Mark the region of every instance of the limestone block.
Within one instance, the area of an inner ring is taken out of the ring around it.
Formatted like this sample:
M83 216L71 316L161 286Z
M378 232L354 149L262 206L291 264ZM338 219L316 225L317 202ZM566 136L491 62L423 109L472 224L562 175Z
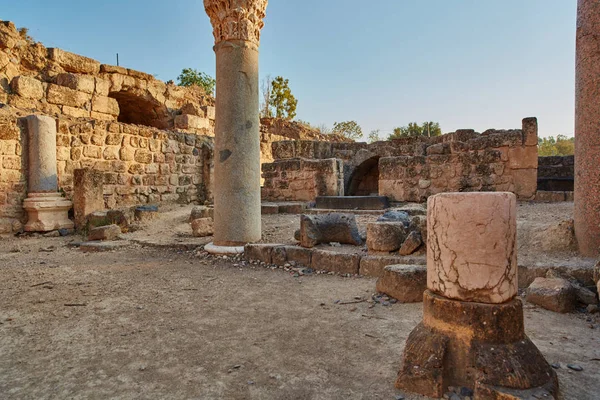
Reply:
M205 206L197 206L192 209L191 214L189 220L190 222L196 219L203 218L214 218L214 208Z
M147 150L141 149L137 149L136 151L135 149L134 159L135 161L140 163L147 164L151 163L153 159L152 154L152 153Z
M256 261L263 262L267 264L271 264L271 258L272 252L274 247L279 245L269 244L246 244L244 248L244 257L246 261Z
M73 200L75 224L78 229L84 227L86 222L86 217L93 212L104 210L104 200L103 196L104 190L104 178L102 173L89 168L83 169L75 169L73 172L74 177L73 194Z
M399 250L399 254L402 256L413 254L421 245L423 243L422 238L420 233L416 231L411 231L406 238L402 244Z
M428 205L428 237L427 242L428 288L445 297L458 300L488 303L502 303L510 300L517 295L516 228L516 197L510 193L442 193L429 198Z
M278 214L279 212L279 205L275 204L264 204L264 202L261 206L261 214L265 215L272 214Z
M392 265L401 264L420 265L425 266L426 262L425 258L421 256L419 257L403 257L388 255L389 256L371 255L361 257L359 274L366 276L379 277L383 275L385 267Z
M213 223L213 218L196 218L191 223L192 228L193 236L198 237L203 237L212 236L214 232Z
M52 104L63 105L76 108L81 108L91 99L91 95L87 94L83 92L77 91L64 86L60 86L55 84L49 84L47 94L47 101Z
M210 126L208 119L199 117L194 115L187 114L183 114L175 117L175 129L208 129Z
M96 77L95 80L95 93L99 95L106 96L108 96L110 89L111 84L110 80L102 78Z
M110 240L116 240L121 233L121 229L118 225L112 224L114 225L109 225L96 227L91 229L88 234L88 241L94 241L101 240L99 241Z
M113 116L118 116L120 111L118 103L116 99L104 96L97 95L92 98L92 111L107 114Z
M127 75L127 69L123 67L119 66L114 66L105 64L101 64L100 67L100 72L105 73L110 73L108 74L116 73L124 75Z
M182 114L186 115L192 115L204 118L206 117L206 113L205 112L200 105L199 105L195 103L187 103L182 106L180 110Z
M201 108L203 109L205 113L205 117L209 119L210 120L215 120L216 118L216 108L212 106L205 106Z
M312 250L297 246L278 246L273 248L272 257L272 263L278 265L284 265L288 262L307 267L311 266Z
M509 162L508 164L511 169L537 169L538 165L538 151L537 146L528 146L526 147L520 146L516 147L510 147L508 150L508 154Z
M574 287L568 280L560 278L545 278L539 277L534 280L527 290L526 300L531 303L538 305L543 308L560 313L566 313L571 311L575 308L576 302L576 292Z
M523 143L526 146L538 146L538 122L536 117L532 117L522 119Z
M537 188L537 169L520 169L516 170L512 170L512 174L514 181L515 189L515 193L519 200L530 200L534 198L536 194Z
M324 271L335 272L343 274L358 274L360 263L360 255L356 254L341 253L323 250L312 250L311 268L318 271Z
M12 79L11 84L11 88L14 92L20 96L28 99L41 100L44 96L44 91L43 87L42 82L32 77L25 76L21 75L16 77Z
M408 234L406 226L401 222L375 222L367 224L367 247L369 251L384 252L391 252L400 249Z
M157 206L148 205L146 206L139 206L135 208L134 214L135 220L143 223L151 221L159 217L159 212Z
M333 242L357 245L362 245L362 240L357 227L355 216L351 214L330 213L319 215L302 215L301 218L299 240L302 247L310 248L315 246L320 243L329 243Z
M68 73L60 73L55 78L55 83L58 85L70 88L71 89L83 92L90 94L93 94L95 90L95 78L91 76L78 74Z
M423 294L427 286L427 267L423 266L407 265L391 265L385 267L383 275L377 280L376 287L377 291L386 294L402 303L414 303L423 301Z
M59 64L63 69L69 72L88 74L94 75L100 73L100 63L92 59L56 48L48 48L48 57Z

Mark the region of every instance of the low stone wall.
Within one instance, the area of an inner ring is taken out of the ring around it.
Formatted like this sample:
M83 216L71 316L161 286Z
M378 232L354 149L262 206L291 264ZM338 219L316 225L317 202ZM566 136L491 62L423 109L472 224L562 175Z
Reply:
M174 202L186 203L211 200L212 137L172 132L141 126L104 121L76 122L62 119L57 121L57 164L59 189L67 198L72 199L74 169L91 168L104 174L104 200L106 208L113 208L147 203ZM25 127L15 116L3 112L0 116L0 234L20 230L25 217L22 202L26 196L27 146Z
M570 156L557 156L539 157L538 164L538 190L549 191L574 191L574 155Z
M262 190L262 199L268 201L313 201L317 196L334 196L343 195L343 185L342 164L340 160L334 159L313 160L301 159L279 160L273 163L266 163L262 165L263 177L265 181Z
M536 193L538 160L537 145L537 119L528 117L522 121L522 129L508 130L489 130L481 134L471 130L461 130L437 137L414 137L370 144L362 143L335 143L311 141L285 141L272 143L272 152L275 160L286 160L294 158L311 159L340 159L343 163L344 192L349 195L378 193L395 201L425 201L428 196L441 192L458 191L512 191L522 200L534 199ZM265 175L265 185L270 184L269 196L276 199L278 186L267 182L270 178ZM286 200L301 200L291 195L286 193ZM281 164L279 176L287 164ZM374 182L364 182L375 177L379 178Z

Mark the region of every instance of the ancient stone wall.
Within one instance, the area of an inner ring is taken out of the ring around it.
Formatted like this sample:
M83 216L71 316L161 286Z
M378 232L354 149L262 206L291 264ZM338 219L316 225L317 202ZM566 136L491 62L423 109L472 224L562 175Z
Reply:
M342 162L334 158L317 160L302 159L297 158L262 164L262 171L265 182L262 188L262 199L269 201L312 201L318 196L336 196L343 195L343 171Z
M573 191L574 183L574 155L569 156L557 156L539 157L538 164L538 190L549 191Z
M537 120L533 118L523 119L523 129L507 130L489 130L480 134L472 130L461 130L437 137L429 138L425 137L407 138L370 144L362 143L334 143L310 141L285 141L273 143L272 147L273 157L278 161L292 158L313 159L337 158L343 161L343 174L345 193L351 195L375 191L395 201L425 201L428 196L441 192L458 191L511 191L521 199L532 199L536 193L538 160L537 145ZM277 186L268 182L271 177L264 174L265 184L271 186L270 196L277 197L273 192ZM378 176L378 183L363 181Z
M56 117L62 116L128 123L164 129L176 129L183 132L214 136L214 122L215 116L214 99L198 87L187 88L165 83L149 74L118 66L105 65L95 60L56 48L48 48L21 35L11 22L0 21L0 102L24 111L37 112Z
M72 199L73 173L75 169L88 167L104 174L104 199L107 209L148 203L173 202L186 203L211 199L212 138L193 134L170 132L144 126L102 121L73 121L60 118L57 122L57 164L59 189L67 198ZM15 115L3 111L0 116L0 232L18 231L24 216L22 202L26 196L27 144L25 127Z

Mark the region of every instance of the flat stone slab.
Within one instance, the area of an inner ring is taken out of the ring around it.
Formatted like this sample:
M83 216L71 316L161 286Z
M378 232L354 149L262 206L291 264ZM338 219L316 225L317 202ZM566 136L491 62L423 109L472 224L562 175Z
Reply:
M416 265L391 265L384 268L384 273L378 280L376 286L378 292L384 293L396 299L402 303L409 303L422 302L424 293L427 285L427 267Z
M320 209L353 210L381 210L389 208L389 201L387 197L383 196L318 196L316 199L316 208Z

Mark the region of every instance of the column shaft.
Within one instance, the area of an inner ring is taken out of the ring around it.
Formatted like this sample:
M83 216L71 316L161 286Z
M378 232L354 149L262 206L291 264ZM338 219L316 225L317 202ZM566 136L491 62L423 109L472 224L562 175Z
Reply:
M575 119L575 210L574 214L575 224L575 231L581 254L588 256L596 256L600 254L600 78L600 3L596 0L578 0L578 9L576 53L576 96Z
M37 115L31 115L27 117L28 145L29 166L28 171L28 192L33 193L50 193L57 192L58 186L57 174L56 141L57 130L56 127L56 122L52 117Z
M220 246L235 246L257 241L261 239L260 161L258 65L258 49L255 44L242 40L227 40L215 45L217 64L216 115L215 144L215 183L214 187L215 219L214 244Z

